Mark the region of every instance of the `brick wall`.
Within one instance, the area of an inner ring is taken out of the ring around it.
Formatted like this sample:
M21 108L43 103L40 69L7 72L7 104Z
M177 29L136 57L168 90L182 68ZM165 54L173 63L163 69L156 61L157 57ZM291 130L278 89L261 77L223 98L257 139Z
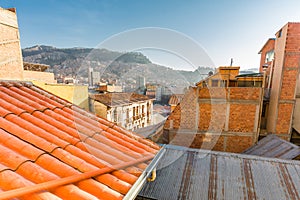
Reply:
M10 79L23 80L23 67L19 35L17 19L14 9L8 10L1 8L0 9L0 53L0 79Z
M263 70L262 66L265 64L271 65L271 62L267 62L267 63L265 61L266 57L266 53L272 50L274 50L275 44L275 40L273 39L269 39L263 47L260 52L261 56L260 64L260 68L259 71L262 72L263 72ZM271 74L270 73L271 66L270 68L269 66L267 69L267 75Z
M300 55L300 23L288 23L276 34L277 38L275 44L275 63L274 74L272 82L272 86L269 110L270 110L267 123L267 131L270 133L274 133L283 138L289 140L291 136L293 113L297 111L294 110L296 99L296 91L299 73Z
M168 118L164 127L164 141L167 143L195 148L211 149L220 151L241 152L248 148L256 142L258 137L259 131L258 127L259 123L262 92L262 88L193 88L186 94L179 105L174 110ZM197 126L195 130L194 123L196 120Z
M255 104L236 104L232 103L231 105L230 103L230 118L229 122L228 131L234 132L238 132L242 134L245 133L251 133L255 131L254 129L256 121L255 121L257 109L257 105Z

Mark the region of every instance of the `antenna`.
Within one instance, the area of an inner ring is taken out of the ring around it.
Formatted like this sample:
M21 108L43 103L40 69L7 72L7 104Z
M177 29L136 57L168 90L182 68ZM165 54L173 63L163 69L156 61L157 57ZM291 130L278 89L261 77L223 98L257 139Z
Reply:
M231 58L230 66L234 65L233 64L233 58Z

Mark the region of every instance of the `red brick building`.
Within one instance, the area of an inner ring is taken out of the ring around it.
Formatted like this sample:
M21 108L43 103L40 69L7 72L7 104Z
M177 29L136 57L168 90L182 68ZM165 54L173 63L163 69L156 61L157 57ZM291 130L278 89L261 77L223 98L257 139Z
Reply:
M273 72L271 75L271 92L267 120L267 133L274 133L284 139L290 140L293 127L297 127L299 121L297 114L300 108L297 102L297 85L299 78L300 56L300 23L291 23L289 22L276 33L276 38L274 44L274 51L275 57L271 66L270 71L273 67ZM262 53L262 59L264 59L264 55Z
M257 142L260 136L264 136L268 134L273 133L286 140L290 140L292 135L292 131L300 133L300 88L299 79L300 57L300 23L288 23L276 33L276 38L271 38L267 41L259 52L261 54L260 69L261 76L265 75L262 83L258 86L240 87L239 84L226 87L207 88L200 85L190 90L172 113L166 122L164 129L164 142L178 145L223 151L236 152L241 152ZM236 76L237 83L240 81Z
M242 88L234 87L204 88L196 87L190 89L179 104L170 115L165 124L163 138L164 142L176 145L186 146L194 148L211 149L219 151L237 152L241 152L254 144L258 140L262 93L261 87Z

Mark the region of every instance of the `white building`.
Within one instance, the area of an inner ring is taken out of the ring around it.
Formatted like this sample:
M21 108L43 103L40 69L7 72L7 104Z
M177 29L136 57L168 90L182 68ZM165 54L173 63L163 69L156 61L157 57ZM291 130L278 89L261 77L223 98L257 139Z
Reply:
M100 116L109 120L129 130L133 130L151 125L152 118L153 114L153 99L149 99L147 96L134 93L108 93L104 94L94 94L90 95L90 111L94 112Z

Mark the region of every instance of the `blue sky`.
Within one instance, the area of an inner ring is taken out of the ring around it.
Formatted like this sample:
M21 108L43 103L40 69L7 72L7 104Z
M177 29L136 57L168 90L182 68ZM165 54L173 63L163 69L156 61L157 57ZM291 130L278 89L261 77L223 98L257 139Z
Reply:
M259 57L258 52L269 37L273 37L278 30L289 21L300 21L300 0L294 0L253 0L249 1L235 0L192 0L188 1L168 0L163 1L155 0L145 0L141 1L125 0L28 0L0 0L0 8L16 7L18 17L22 48L40 44L50 45L58 47L93 47L115 34L135 28L150 27L160 27L174 30L182 33L193 39L203 47L216 66L230 64L230 58L234 59L234 65L238 65L244 68L259 68ZM190 68L173 56L144 51L146 55L154 62L184 69Z

